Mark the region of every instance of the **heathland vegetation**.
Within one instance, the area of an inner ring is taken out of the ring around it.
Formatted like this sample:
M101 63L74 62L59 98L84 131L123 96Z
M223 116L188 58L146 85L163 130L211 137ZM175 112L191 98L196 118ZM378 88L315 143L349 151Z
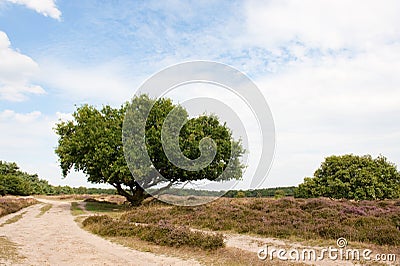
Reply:
M11 213L16 212L24 208L37 203L36 199L31 198L27 198L7 197L3 197L1 198L0 199L0 217Z
M349 242L357 242L398 248L400 244L400 200L364 201L335 200L324 198L302 199L295 199L291 197L279 198L221 198L209 204L188 207L178 206L172 206L156 201L152 201L137 207L132 207L122 210L114 207L118 215L101 212L101 216L92 216L83 221L84 227L93 232L103 236L139 239L158 244L176 247L185 246L199 247L203 249L214 249L223 247L223 237L214 232L247 234L300 241L316 240L334 240L344 236ZM96 208L101 210L101 204L109 205L111 203L97 203Z
M175 225L166 220L160 220L156 223L146 224L142 225L130 223L128 220L114 219L106 215L99 216L90 216L83 221L83 226L85 227L94 233L105 236L135 237L139 239L161 245L177 247L185 246L192 247L198 247L204 249L215 249L224 246L224 237L220 234L214 234L198 231L194 231L189 227L182 225Z

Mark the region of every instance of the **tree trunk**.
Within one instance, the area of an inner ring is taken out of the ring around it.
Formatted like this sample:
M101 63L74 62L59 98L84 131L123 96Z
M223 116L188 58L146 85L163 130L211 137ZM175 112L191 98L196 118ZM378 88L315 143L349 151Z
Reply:
M143 200L150 196L149 194L145 193L144 189L141 187L137 185L133 191L132 189L132 194L129 193L120 186L122 185L118 183L116 184L111 184L117 189L117 193L122 196L123 196L134 206L139 206L142 204Z

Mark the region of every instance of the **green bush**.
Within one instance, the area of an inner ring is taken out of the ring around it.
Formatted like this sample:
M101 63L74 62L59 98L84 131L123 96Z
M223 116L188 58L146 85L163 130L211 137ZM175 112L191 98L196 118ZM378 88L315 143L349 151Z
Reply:
M360 156L350 154L348 155L327 157L320 167L315 172L313 178L307 177L303 181L295 191L295 197L302 198L309 198L324 197L342 199L369 200L386 199L393 199L400 198L400 175L395 165L382 156L373 159L370 155Z
M274 198L278 199L281 198L285 197L286 195L285 191L281 189L277 189L279 190L276 190L274 194Z

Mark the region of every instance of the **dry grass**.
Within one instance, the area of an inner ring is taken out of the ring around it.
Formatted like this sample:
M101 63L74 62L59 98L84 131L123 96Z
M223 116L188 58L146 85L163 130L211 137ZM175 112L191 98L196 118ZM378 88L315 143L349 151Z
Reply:
M19 211L21 209L37 203L39 202L32 198L22 198L10 196L6 196L4 197L0 197L0 217L4 216L11 213Z
M16 244L8 240L6 237L0 236L0 265L11 265L19 262L25 258L18 253L18 248Z

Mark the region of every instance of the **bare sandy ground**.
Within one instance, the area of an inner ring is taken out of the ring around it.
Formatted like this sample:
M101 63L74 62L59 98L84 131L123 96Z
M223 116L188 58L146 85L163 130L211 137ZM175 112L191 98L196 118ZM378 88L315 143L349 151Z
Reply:
M77 265L81 266L88 265L199 265L199 263L193 260L186 261L182 259L133 250L111 242L88 232L82 229L78 226L70 212L70 202L42 200L40 201L54 205L44 215L37 217L43 204L38 204L24 209L16 213L5 216L0 219L0 225L12 217L25 212L20 220L14 223L3 225L0 229L0 237L5 237L19 246L18 252L25 258L17 263L3 260L3 262L0 257L0 265Z

